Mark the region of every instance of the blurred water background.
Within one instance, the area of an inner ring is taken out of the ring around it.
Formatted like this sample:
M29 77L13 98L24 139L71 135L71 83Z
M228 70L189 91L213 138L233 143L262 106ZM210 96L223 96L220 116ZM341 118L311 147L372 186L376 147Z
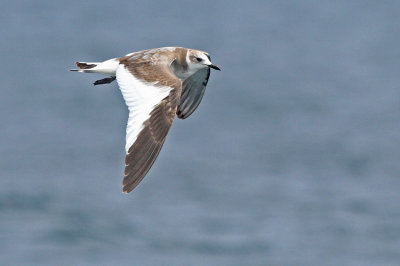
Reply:
M400 265L400 67L400 1L73 1L7 1L2 1L0 56L0 265ZM116 83L93 87L92 82L102 76L67 72L77 60L98 61L120 56L135 51L164 46L181 46L209 51L213 60L224 71L212 73L203 102L188 120L176 120L158 159L144 181L129 196L121 193L127 111Z

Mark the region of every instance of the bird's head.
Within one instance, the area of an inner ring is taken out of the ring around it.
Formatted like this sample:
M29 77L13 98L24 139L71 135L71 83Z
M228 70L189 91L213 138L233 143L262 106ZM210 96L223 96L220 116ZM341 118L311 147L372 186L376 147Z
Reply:
M188 64L189 67L193 69L199 69L207 67L212 68L218 70L222 70L216 65L212 64L210 57L206 52L195 50L189 50L187 54L187 56L186 60Z

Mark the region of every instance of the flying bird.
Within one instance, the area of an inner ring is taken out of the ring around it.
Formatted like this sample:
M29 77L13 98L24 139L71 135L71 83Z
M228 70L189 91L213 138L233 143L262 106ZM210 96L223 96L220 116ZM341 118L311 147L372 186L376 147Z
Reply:
M159 153L171 125L176 115L181 119L189 117L197 107L202 99L210 74L210 69L221 70L218 66L212 64L209 54L203 51L178 47L165 47L131 53L119 58L115 58L101 62L75 62L78 68L70 70L87 73L99 73L111 76L96 81L93 85L107 84L116 80L119 86L126 104L129 110L129 116L126 130L125 167L122 191L129 194L141 181L150 169Z

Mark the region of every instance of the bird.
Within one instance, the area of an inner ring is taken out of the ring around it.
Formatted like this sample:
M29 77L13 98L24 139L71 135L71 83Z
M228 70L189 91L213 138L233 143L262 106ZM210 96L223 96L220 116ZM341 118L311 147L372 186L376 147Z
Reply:
M130 53L118 58L114 58L101 62L76 62L77 69L69 70L85 73L98 73L110 76L94 82L94 85L108 84L116 80L129 111L128 120L126 129L125 162L124 178L122 184L122 192L129 193L139 184L151 168L159 153L164 143L175 116L181 119L186 119L194 112L202 100L209 78L211 69L221 70L218 66L212 63L209 54L203 51L180 47L162 47Z

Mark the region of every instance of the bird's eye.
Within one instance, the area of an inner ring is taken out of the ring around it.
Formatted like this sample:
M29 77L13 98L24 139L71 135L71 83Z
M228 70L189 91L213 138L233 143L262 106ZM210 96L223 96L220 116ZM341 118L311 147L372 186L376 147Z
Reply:
M202 60L202 58L196 57L197 62L201 62Z

